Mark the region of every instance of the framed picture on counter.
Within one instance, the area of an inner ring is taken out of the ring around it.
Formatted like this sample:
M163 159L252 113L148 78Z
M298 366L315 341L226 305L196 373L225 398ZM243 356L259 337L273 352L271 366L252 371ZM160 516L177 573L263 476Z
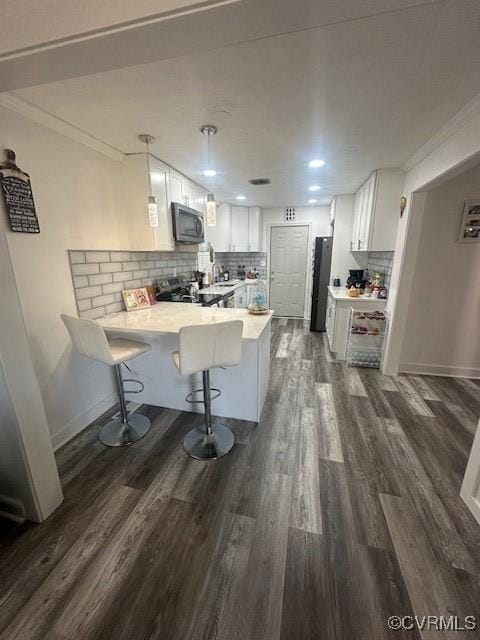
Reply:
M480 242L480 199L471 200L466 200L463 212L459 235L458 241L463 243Z
M148 308L151 306L148 295L147 289L144 287L142 288L133 289L127 290L123 290L122 294L124 299L125 307L127 311L131 311Z

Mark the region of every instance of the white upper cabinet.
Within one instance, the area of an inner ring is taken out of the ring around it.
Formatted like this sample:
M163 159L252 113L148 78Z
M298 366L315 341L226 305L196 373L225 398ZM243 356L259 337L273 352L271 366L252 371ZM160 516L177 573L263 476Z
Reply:
M204 204L206 201L206 197L207 191L181 174L176 171L172 168L169 168L169 197L170 203L173 202L179 203L187 206L193 209L204 212Z
M170 168L169 171L169 180L170 184L169 195L169 199L170 203L175 202L185 204L184 200L183 187L183 183L182 176Z
M231 206L231 251L242 252L249 251L249 221L248 208L239 206Z
M172 220L171 203L176 202L186 205L201 212L205 215L207 191L200 186L189 180L150 154L141 153L126 156L123 167L124 171L125 197L129 246L131 250L140 251L171 251L175 249ZM158 214L158 226L151 226L148 210L148 195L155 195Z
M149 154L142 153L126 156L123 167L124 173L126 217L130 249L138 251L153 250L170 251L175 248L172 229L172 220L168 198L168 166ZM155 195L158 214L158 225L151 227L148 206L148 199L149 195Z
M212 227L205 226L205 230L207 241L210 242L216 252L229 252L231 249L231 205L224 203L217 208L216 225Z
M404 181L404 173L397 169L381 169L374 172L355 194L354 205L354 220L350 247L350 251L393 251L395 247L396 236L400 211L400 202Z
M261 212L260 207L249 207L248 212L248 250L254 252L261 251L262 239Z
M251 207L233 206L224 202L217 208L216 227L206 227L206 232L207 238L216 252L254 252L261 251L262 241L261 212L260 207Z

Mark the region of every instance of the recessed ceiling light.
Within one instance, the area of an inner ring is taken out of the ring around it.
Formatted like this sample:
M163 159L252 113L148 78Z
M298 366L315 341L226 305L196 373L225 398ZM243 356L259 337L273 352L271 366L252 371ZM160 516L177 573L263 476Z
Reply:
M236 198L237 200L242 201L246 200L246 196L241 195L237 195Z
M207 177L212 177L216 176L217 173L216 170L212 169L207 169L203 171L203 175Z
M309 199L308 202L310 204L314 204L318 201L315 199Z
M326 161L318 159L312 159L308 164L309 167L312 168L319 168L324 166Z
M322 188L318 185L313 185L309 187L309 191L314 192L318 191Z

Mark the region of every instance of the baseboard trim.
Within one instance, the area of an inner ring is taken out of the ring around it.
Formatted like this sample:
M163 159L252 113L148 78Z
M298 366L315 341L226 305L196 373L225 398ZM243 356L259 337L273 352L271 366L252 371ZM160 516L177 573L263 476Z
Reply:
M480 379L480 368L472 368L456 367L441 365L432 365L416 363L402 363L399 368L400 373L405 373L449 377L471 378Z
M57 433L52 436L52 445L55 452L76 435L99 417L114 405L117 401L116 395L113 393L108 396L91 407L78 416L74 418L68 423Z
M0 494L0 515L17 523L21 523L25 521L25 512L24 505L19 501L2 494Z

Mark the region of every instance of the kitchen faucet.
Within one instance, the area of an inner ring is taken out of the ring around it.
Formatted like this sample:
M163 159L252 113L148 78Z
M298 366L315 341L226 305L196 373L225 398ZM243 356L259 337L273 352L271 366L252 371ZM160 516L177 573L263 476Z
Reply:
M212 277L214 282L218 282L219 278L220 280L221 270L221 265L218 263L216 262L212 264ZM218 280L215 276L215 267L218 267L219 273L219 275Z

